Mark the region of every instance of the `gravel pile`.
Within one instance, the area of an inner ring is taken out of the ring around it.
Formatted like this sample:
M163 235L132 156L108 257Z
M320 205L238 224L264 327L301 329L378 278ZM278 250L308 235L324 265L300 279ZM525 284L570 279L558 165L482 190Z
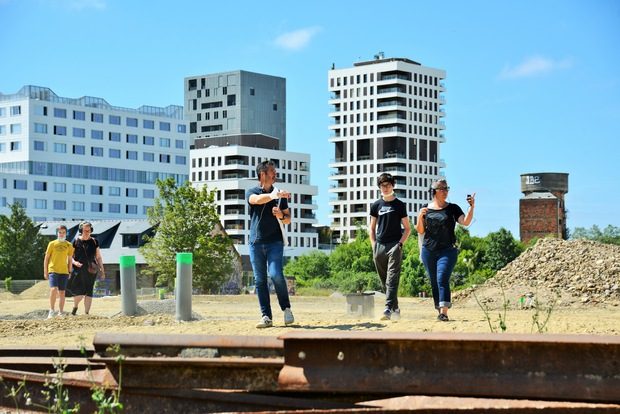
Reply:
M483 285L476 288L476 295L480 297L478 291L488 287L502 286L509 289L513 286L521 286L522 294L527 288L531 292L550 292L557 297L561 297L565 305L577 303L588 305L608 304L617 305L620 300L620 246L606 244L585 240L562 240L549 238L539 240L535 245L524 252L517 258L502 269ZM473 290L469 289L458 296L462 299L471 295Z

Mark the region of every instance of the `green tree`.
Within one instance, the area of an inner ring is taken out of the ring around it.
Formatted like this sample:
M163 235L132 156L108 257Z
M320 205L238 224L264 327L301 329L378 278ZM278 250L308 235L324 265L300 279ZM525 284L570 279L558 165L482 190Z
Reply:
M43 262L48 240L39 233L39 227L27 216L24 208L19 203L10 204L11 216L0 215L0 277L4 279L11 276L13 280L38 279L43 279Z
M228 236L217 232L217 227L220 221L215 202L215 190L209 190L206 186L196 190L189 181L178 187L173 178L156 181L160 193L147 213L150 224L158 227L155 234L140 250L150 266L144 272L157 277L157 284L173 287L176 274L176 252L193 252L193 286L204 291L216 291L228 278L232 270L232 242Z
M376 272L373 260L372 249L368 233L364 228L359 228L356 233L356 237L354 241L338 245L330 255L329 259L331 274L333 275L340 272Z
M430 281L426 274L424 266L419 257L418 238L417 232L413 229L412 234L403 246L403 261L401 267L401 276L398 294L400 296L416 296L421 292L425 292L429 295L431 294Z
M325 253L318 251L314 251L306 255L299 256L288 262L284 269L285 274L288 275L295 276L297 283L301 286L307 286L315 279L326 279L330 277L329 258Z
M501 227L500 230L489 234L486 239L487 239L488 246L486 254L486 264L491 270L496 271L502 268L520 255L523 250L522 245L512 236L511 232Z
M611 244L620 245L620 227L609 225L602 230L596 225L594 225L589 229L578 227L572 232L571 239L586 239L596 241L603 243Z

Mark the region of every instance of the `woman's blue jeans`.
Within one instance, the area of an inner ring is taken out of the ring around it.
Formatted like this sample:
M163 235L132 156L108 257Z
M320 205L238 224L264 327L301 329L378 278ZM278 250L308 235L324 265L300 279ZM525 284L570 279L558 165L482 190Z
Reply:
M451 308L451 300L450 277L456 263L458 254L457 248L451 247L435 251L431 251L422 246L421 258L430 279L434 304L436 309L443 307Z
M283 272L283 243L282 241L267 243L255 243L249 245L250 258L254 274L254 281L262 316L267 316L273 320L270 302L270 297L267 279L268 273L272 280L281 310L290 308L290 304L287 285Z

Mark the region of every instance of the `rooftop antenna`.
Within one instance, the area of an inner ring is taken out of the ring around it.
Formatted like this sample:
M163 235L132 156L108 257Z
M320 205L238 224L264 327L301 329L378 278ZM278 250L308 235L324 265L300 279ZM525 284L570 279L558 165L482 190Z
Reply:
M379 52L373 56L375 60L384 59L384 52L381 51Z

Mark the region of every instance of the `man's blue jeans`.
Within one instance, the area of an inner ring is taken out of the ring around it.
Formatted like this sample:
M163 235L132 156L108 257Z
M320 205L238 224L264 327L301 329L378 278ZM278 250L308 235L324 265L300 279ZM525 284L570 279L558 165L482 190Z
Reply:
M256 290L262 315L273 319L270 302L270 298L267 280L268 273L273 282L280 307L283 310L291 307L289 299L287 284L283 274L283 242L279 242L263 243L258 243L250 244L250 258L253 269L255 285Z
M435 308L445 307L450 308L451 304L450 277L457 260L458 252L457 248L451 247L435 251L431 251L422 246L421 257L422 261L425 267L430 279Z

